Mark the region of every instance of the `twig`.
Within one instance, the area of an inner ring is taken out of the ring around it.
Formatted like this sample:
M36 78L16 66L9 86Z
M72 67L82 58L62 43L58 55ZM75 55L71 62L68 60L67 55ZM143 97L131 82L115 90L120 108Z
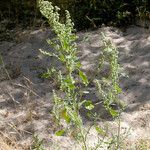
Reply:
M20 104L20 102L16 101L12 95L12 94L7 91L9 93L7 93L11 98L12 100L18 104Z
M35 92L26 86L20 84L16 84L14 83L13 85L21 87L26 89L32 93L36 96L38 96L39 98L43 98L40 96Z
M4 137L8 139L13 143L15 143L11 140L13 139L11 139L1 131L0 132Z

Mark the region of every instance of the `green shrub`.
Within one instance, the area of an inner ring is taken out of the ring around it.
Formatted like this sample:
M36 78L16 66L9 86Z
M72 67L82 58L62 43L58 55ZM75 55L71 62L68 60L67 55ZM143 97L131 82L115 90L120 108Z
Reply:
M139 10L143 12L144 9L144 11L143 16L148 17L147 12L149 15L150 11L150 8L148 2L148 0L134 0L130 1L124 0L84 0L82 1L76 1L75 4L74 11L72 14L75 24L76 28L81 29L83 29L91 27L97 27L102 24L110 25L121 26L127 25L133 23L138 16L139 12ZM81 23L82 21L82 25Z
M75 0L47 0L53 2L53 4L58 6L58 7L62 9L60 10L61 20L65 20L65 10L69 10L75 25L75 28L80 30L82 29L86 29L90 27L98 27L102 24L110 25L121 26L127 25L133 23L138 18L142 16L142 18L149 18L150 11L149 2L148 0L134 0L130 1L126 0L79 0L73 1ZM22 25L23 27L32 26L39 26L41 22L37 25L36 21L42 18L40 15L36 5L36 1L34 0L21 0L23 1L17 0L13 0L9 1L8 0L4 1L0 1L0 11L1 15L0 17L0 21L8 20L7 24L5 24L6 29L11 29L17 25Z

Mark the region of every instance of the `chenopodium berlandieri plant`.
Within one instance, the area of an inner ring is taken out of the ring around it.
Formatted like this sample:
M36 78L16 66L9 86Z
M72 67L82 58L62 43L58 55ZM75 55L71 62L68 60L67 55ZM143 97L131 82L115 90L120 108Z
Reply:
M83 101L79 101L79 92L77 92L79 87L75 85L78 81L79 78L85 86L88 85L88 80L86 76L80 69L81 65L79 60L77 56L77 45L75 41L76 41L77 37L74 33L74 29L73 27L74 25L71 19L70 15L68 11L66 11L66 19L65 23L61 23L60 21L59 12L58 14L59 9L57 6L53 7L51 2L40 0L39 0L38 4L40 9L40 12L47 18L50 25L54 32L55 32L56 36L55 38L51 40L47 40L47 41L55 50L54 54L40 49L41 52L45 55L47 55L51 57L56 57L63 65L62 70L57 70L55 67L55 77L56 75L59 82L59 88L60 93L54 90L53 91L54 102L53 111L54 114L59 123L61 124L61 119L64 119L69 126L72 125L79 129L81 134L83 130L81 130L82 126L82 120L79 113L79 110L84 102ZM59 130L58 134L63 134L64 132ZM53 67L53 71L54 73L54 69Z
M114 117L118 116L120 112L124 109L124 104L119 100L118 96L122 91L122 90L119 85L119 81L120 73L121 68L118 62L118 51L116 47L109 38L108 39L104 33L101 33L102 37L103 45L102 54L99 61L99 70L103 69L104 64L107 63L109 67L109 72L107 77L103 77L101 80L95 79L95 82L97 86L99 95L102 100L103 98L105 108L109 111L112 116ZM114 109L112 106L115 104L121 107L119 107L119 111L114 110Z

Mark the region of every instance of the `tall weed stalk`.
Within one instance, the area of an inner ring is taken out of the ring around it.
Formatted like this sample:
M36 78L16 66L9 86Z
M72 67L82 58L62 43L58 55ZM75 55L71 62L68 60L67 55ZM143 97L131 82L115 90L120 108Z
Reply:
M124 104L118 99L118 95L122 92L122 90L119 85L119 81L120 71L121 70L120 66L118 62L118 51L116 47L109 38L108 39L104 33L101 34L103 43L102 55L100 56L98 70L99 68L99 72L102 70L106 63L108 68L107 71L109 72L107 76L102 76L102 78L100 79L94 79L94 81L96 84L98 90L99 96L103 101L105 108L110 112L113 117L115 117L120 113L116 111L115 111L113 107L113 105L121 106L120 107L120 109L121 111L124 106Z
M86 148L85 139L85 135L83 127L83 123L81 117L79 113L79 109L80 109L83 103L83 101L79 101L78 97L82 97L78 94L79 87L75 85L77 84L79 78L80 78L85 86L88 84L88 80L86 76L80 69L81 65L77 56L77 46L75 42L77 38L77 36L73 33L74 29L73 28L73 24L70 18L70 15L68 11L66 11L66 21L67 22L63 23L60 22L59 13L58 14L59 8L57 7L53 7L51 2L45 1L39 1L39 7L42 14L47 18L50 25L53 30L56 34L56 38L47 41L50 45L54 47L55 51L55 53L45 52L47 51L40 50L43 54L54 57L60 61L62 65L63 65L62 70L57 70L55 67L55 77L56 75L60 86L59 87L60 93L54 90L53 91L54 102L53 113L55 116L60 125L65 126L61 123L61 119L65 120L67 124L66 130L61 130L57 132L56 131L56 135L62 135L69 129L67 128L73 127L78 133L76 137L82 141L84 146L84 149L88 149Z

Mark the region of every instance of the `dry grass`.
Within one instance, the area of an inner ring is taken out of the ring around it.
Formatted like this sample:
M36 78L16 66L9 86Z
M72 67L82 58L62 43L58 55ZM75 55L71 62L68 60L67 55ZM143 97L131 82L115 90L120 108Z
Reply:
M144 139L140 139L136 144L136 149L139 150L150 150L150 140Z
M150 150L150 139L139 139L135 141L128 141L124 142L124 150Z
M12 141L10 138L8 139L0 137L0 150L19 150L19 149L16 145L15 141Z

